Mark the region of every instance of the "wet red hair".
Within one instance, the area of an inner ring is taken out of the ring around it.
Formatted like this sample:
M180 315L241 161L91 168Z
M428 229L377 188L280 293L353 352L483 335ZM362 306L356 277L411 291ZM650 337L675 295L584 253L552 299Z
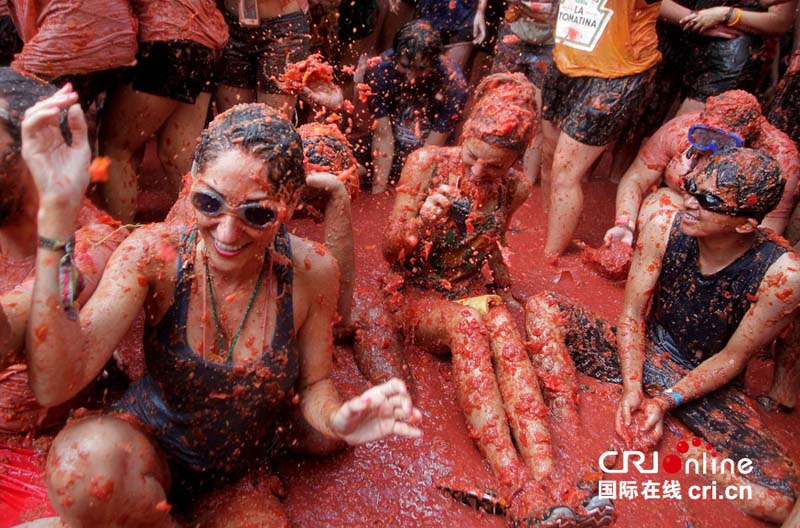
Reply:
M538 118L538 110L536 106L534 87L522 73L498 73L486 77L476 88L476 102L464 126L463 138L477 138L488 143L515 150L523 150L531 140L535 131Z

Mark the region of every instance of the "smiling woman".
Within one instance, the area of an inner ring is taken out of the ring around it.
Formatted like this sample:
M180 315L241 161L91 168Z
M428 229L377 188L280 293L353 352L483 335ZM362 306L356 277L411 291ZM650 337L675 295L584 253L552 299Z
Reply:
M332 362L332 330L337 298L336 264L323 247L288 234L283 224L294 209L305 180L301 140L292 126L275 111L261 104L239 105L218 116L204 133L195 155L196 174L190 194L195 211L195 224L153 224L136 231L112 256L94 296L72 321L60 306L56 263L63 250L56 242L70 239L69 221L88 182L88 149L84 118L69 87L29 110L23 125L23 155L29 164L40 195L39 228L40 243L31 328L48 328L47 332L28 331L30 383L39 402L51 406L69 398L95 377L137 312L144 308L148 329L146 352L147 374L131 386L111 414L74 419L55 439L46 465L49 496L61 519L71 525L170 525L170 508L193 522L214 526L223 522L204 512L201 522L192 511L193 500L213 488L230 500L225 516L238 508L228 483L238 480L273 454L277 429L310 426L320 438L306 438L318 452L345 444L362 444L388 435L419 436L419 431L410 423L419 419L402 381L389 380L342 405L330 377ZM254 489L265 508L247 515L258 526L283 526L287 522L267 483ZM67 107L73 142L66 146L58 129L58 115ZM297 423L278 418L296 404Z

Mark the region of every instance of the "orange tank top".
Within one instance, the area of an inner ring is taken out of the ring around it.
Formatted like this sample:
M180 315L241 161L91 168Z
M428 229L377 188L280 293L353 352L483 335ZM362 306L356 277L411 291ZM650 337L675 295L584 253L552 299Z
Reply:
M561 0L556 27L556 45L554 51L554 60L561 73L571 77L590 76L610 79L638 74L656 65L661 59L655 27L661 2L649 3L645 0Z

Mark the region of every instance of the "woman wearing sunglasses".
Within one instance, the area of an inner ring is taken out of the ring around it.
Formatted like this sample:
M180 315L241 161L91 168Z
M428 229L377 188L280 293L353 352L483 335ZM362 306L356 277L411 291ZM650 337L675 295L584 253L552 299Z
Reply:
M635 251L617 327L551 293L531 297L525 307L531 347L542 350L544 363L553 369L552 383L577 370L606 382L622 384L623 392L615 417L616 431L630 449L645 451L656 448L663 433L666 414L676 419L669 422L684 442L677 449L684 459L729 458L737 462L749 458L752 468L721 472L705 466L697 472L719 485L720 497L735 498L735 504L748 514L779 524L788 515L800 486L795 463L760 419L753 402L736 381L756 354L769 347L792 320L800 299L800 258L785 241L758 227L764 216L777 205L785 186L776 160L753 149L727 147L710 156L709 163L689 180L682 192L683 211L669 210L644 224ZM731 486L748 491L729 493ZM680 469L690 474L689 464Z
M777 160L787 183L780 204L764 219L764 225L779 234L783 233L792 210L800 174L800 156L795 145L788 136L767 122L755 97L741 90L733 90L708 98L702 112L681 115L664 124L643 146L620 182L616 196L616 213L614 226L605 233L606 243L616 239L632 245L637 224L641 227L653 214L664 206L680 207L683 202L680 190L685 176L695 170L702 169L712 154L725 147L750 147L771 155ZM666 187L652 193L650 189L663 183Z
M31 385L39 401L50 406L68 398L94 377L138 311L144 308L147 328L145 377L131 386L112 413L75 419L55 439L48 459L47 480L52 506L67 524L82 526L169 526L171 506L203 526L221 526L242 514L255 526L284 526L286 519L264 476L263 465L274 451L277 430L308 426L320 437L303 436L307 449L316 451L345 442L358 445L391 434L418 436L420 431L408 423L420 418L401 381L392 380L342 404L331 380L333 320L336 308L338 285L336 264L323 247L288 234L284 225L297 203L305 178L301 139L281 114L261 104L239 105L218 116L203 134L195 155L196 175L189 195L196 222L153 224L137 230L113 255L94 296L72 321L59 303L57 263L63 252L60 241L69 240L77 200L88 183L89 148L85 140L83 117L73 92L64 92L31 108L23 125L23 150L41 195L37 272L32 320L29 329ZM191 500L216 487L218 509L190 511ZM74 141L69 146L56 134L60 109L67 108ZM303 416L296 424L278 415L283 410ZM244 477L237 492L225 485Z

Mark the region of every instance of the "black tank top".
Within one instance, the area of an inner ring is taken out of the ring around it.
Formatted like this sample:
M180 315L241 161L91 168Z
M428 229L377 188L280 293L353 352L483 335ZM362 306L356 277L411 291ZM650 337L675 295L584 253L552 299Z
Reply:
M173 303L158 325L148 330L145 343L147 374L131 386L117 405L117 410L132 414L153 433L173 465L178 463L178 469L228 476L252 469L251 461L263 458L272 447L277 410L298 377L298 359L294 331L292 290L293 276L290 241L286 229L282 227L274 242L275 252L287 258L273 258L273 268L278 279L277 317L275 331L271 344L258 359L247 365L222 364L202 359L188 345L186 324L193 274L192 260L186 257L193 254L196 238L194 231L184 238L183 248L178 260L177 279Z
M648 323L650 338L656 341L665 341L676 361L686 368L693 369L706 359L720 351L729 341L754 299L766 271L776 260L791 249L770 239L767 234L759 229L752 246L743 255L721 270L710 275L703 275L700 271L699 258L699 245L697 239L681 233L680 226L683 213L679 211L673 223L667 247L662 262L662 268L654 297L652 314Z

